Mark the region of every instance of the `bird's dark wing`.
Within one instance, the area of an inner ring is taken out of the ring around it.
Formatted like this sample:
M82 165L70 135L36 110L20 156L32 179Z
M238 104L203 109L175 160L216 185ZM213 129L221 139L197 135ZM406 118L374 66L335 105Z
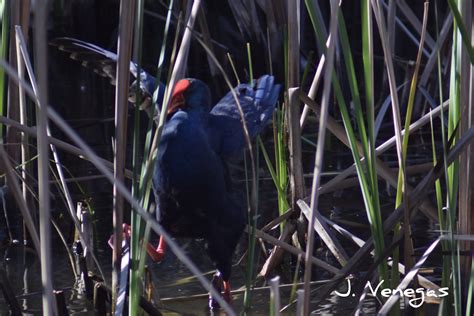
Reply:
M213 146L218 154L225 158L235 157L240 154L245 145L245 141L241 119L236 102L231 91L212 108L209 117L209 136L212 141ZM258 79L254 88L249 84L241 84L234 88L243 111L250 138L257 136L271 119L280 91L280 85L274 83L274 76L265 75Z
M90 68L99 75L110 79L111 84L116 85L116 67L118 58L117 54L98 46L78 39L66 37L53 39L50 43L52 46L56 46L60 50L69 53L72 59L80 61L83 66ZM140 70L140 87L148 96L152 95L155 88L155 77L149 74L145 70ZM135 79L138 78L138 67L136 63L130 61L130 73Z

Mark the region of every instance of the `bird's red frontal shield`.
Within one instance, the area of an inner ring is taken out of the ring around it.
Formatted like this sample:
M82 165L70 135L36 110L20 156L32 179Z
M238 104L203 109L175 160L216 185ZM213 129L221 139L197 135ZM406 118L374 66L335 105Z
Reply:
M191 83L190 81L186 79L181 79L183 80L178 81L175 86L173 92L171 102L169 107L167 111L167 115L169 115L175 112L180 108L184 106L185 99L184 96L184 92L190 87Z

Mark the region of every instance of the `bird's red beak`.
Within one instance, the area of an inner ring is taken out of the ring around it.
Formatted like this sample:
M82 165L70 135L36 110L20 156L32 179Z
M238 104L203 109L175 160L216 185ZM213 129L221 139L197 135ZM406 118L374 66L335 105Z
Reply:
M191 83L190 81L186 79L181 79L183 80L178 81L175 86L173 92L171 102L167 110L167 115L173 114L175 112L179 109L184 107L185 103L185 99L184 94L186 90L190 87Z

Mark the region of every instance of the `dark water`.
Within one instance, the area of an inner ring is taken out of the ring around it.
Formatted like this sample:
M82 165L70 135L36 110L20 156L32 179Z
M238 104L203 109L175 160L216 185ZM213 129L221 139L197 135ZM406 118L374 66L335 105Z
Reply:
M192 276L184 265L178 261L172 253L168 253L164 260L158 264L149 263L149 268L154 280L153 284L155 297L163 300L164 307L162 313L172 315L180 314L193 315L218 315L223 313L211 313L207 306L207 297L206 292L197 280ZM27 249L21 245L15 245L7 248L3 248L0 253L14 292L19 298L20 304L26 315L42 315L41 308L41 281L39 261L31 249ZM76 286L74 276L67 256L61 245L57 245L54 249L52 260L53 264L53 277L55 289L63 289L67 303L70 315L94 315L92 304ZM180 242L184 250L197 265L200 270L210 279L214 272L212 264L207 257L203 255L205 248L203 242L184 240ZM344 299L334 296L315 308L314 314L335 314L352 311L356 303L353 299ZM255 290L252 295L252 309L249 314L254 315L268 315L269 289ZM243 288L245 277L245 269L235 266L231 282L233 291ZM99 253L98 258L102 265L106 276L110 277L110 251L107 249ZM237 311L243 307L243 290L233 296L234 300L233 305ZM280 292L282 305L288 304L290 294L288 289L284 289ZM0 315L8 315L8 307L4 299L0 297ZM292 315L296 311L294 306L284 312L284 315Z
M220 315L220 313L211 313L207 307L207 297L206 292L197 280L190 273L184 265L177 260L173 253L168 252L164 260L157 264L148 261L148 266L153 279L154 292L155 298L161 299L164 305L161 311L166 315ZM6 269L15 294L21 296L20 303L22 307L29 315L41 315L41 283L39 262L32 250L18 244L0 249L0 256ZM58 240L54 240L54 250L52 256L54 289L64 289L70 315L94 315L92 305L78 289L75 285L75 280L66 251L63 246ZM333 295L318 305L313 306L313 315L337 315L352 314L358 302L352 297L344 298ZM213 266L207 256L204 242L197 240L178 240L182 248L209 280L214 272ZM106 244L110 229L96 229L98 236L98 244L101 248L95 251L110 285L111 253ZM253 291L252 298L252 309L248 314L255 315L267 315L269 311L269 301L270 293L268 289ZM233 291L244 288L245 278L245 260L242 265L234 267L231 282ZM235 310L240 311L243 305L243 290L233 295ZM343 217L347 220L359 221L365 215L358 212L346 212ZM364 313L371 314L375 311L375 300L370 298L363 308ZM282 307L289 303L290 295L288 287L280 292ZM107 227L106 223L111 221L108 216L98 216L96 225ZM8 315L8 308L0 295L0 315ZM241 244L233 261L237 261L245 247ZM296 307L293 306L284 311L283 315L293 315ZM329 276L320 271L315 271L316 278L323 279ZM327 252L321 249L317 253L326 260L331 258L324 257ZM341 293L347 290L344 283L339 289ZM338 204L333 201L330 203L323 200L322 204ZM337 219L339 214L333 214L333 219ZM349 252L356 250L348 247ZM315 292L314 299L318 298Z

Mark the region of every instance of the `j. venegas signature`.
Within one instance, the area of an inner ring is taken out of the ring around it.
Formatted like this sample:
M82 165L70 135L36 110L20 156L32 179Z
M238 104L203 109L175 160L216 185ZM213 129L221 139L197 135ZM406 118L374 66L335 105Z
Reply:
M423 305L425 301L426 297L442 298L448 295L449 287L444 287L440 288L436 291L431 289L419 288L414 289L412 288L408 288L404 290L398 289L383 288L382 286L385 280L381 280L374 288L369 280L366 284L371 294L375 297L379 295L386 298L398 293L402 298L404 297L408 298L408 302L411 307L417 308ZM347 278L347 290L344 294L337 291L333 291L338 297L343 297L356 296L351 290L351 281Z

